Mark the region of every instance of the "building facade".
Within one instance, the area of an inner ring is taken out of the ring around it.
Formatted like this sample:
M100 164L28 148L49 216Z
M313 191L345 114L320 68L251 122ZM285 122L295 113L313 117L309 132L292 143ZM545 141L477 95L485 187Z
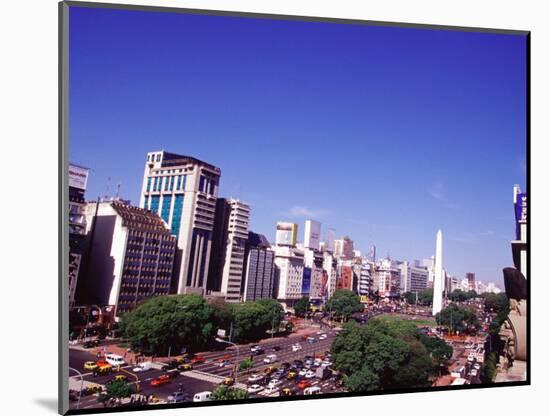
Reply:
M177 249L172 290L178 293L197 293L204 294L207 284L216 203L221 169L195 158L161 151L147 153L140 200L140 207L156 213L168 224L171 234L177 238Z
M340 258L346 260L350 260L354 258L354 246L353 241L348 237L346 236L341 239L334 241L334 253L335 257Z
M379 261L376 265L374 277L374 285L373 290L381 297L398 297L400 294L400 285L401 275L400 270L396 264L389 259L386 258Z
M116 316L131 310L141 302L153 296L169 294L176 250L176 238L172 235L168 226L159 216L151 212L116 201L87 204L86 213L89 263L86 277L87 281L86 290L89 297L87 302L102 305L114 305Z
M291 247L283 246L275 246L275 259L276 271L277 293L277 299L282 302L291 305L302 297L303 289L304 259L303 251Z
M319 250L320 246L321 225L319 222L311 220L306 220L304 230L304 248L307 248L315 250Z
M295 247L297 243L297 237L298 225L294 223L284 222L278 222L276 228L276 246L284 246Z
M410 292L417 293L427 288L428 280L429 273L427 268L421 266L418 262L411 264L407 261L403 261L399 266L400 271L401 275L400 285L401 285L400 289L402 293L406 292Z
M89 169L72 164L69 164L69 218L69 259L68 272L69 304L70 307L74 306L75 300L75 295L78 282L84 249L86 230L85 205L85 193L88 177Z
M253 301L263 299L270 299L274 297L275 262L274 261L275 255L273 250L271 250L270 245L265 236L251 232L249 232L247 241L245 247L245 264L243 292L243 301Z

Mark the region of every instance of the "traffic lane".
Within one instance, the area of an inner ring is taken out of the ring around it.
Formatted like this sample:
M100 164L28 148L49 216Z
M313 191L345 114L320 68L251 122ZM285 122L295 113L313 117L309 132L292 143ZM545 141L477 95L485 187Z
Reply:
M86 372L90 370L84 370L84 363L87 361L97 361L97 356L93 354L93 352L89 350L85 351L74 349L69 349L69 367L75 368L77 370L81 372Z

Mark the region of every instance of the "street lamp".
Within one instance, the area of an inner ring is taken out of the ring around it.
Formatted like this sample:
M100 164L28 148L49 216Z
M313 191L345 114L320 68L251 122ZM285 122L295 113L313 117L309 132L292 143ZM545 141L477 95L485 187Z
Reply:
M81 386L80 391L78 396L77 409L79 409L81 396L83 388L83 383L84 381L82 373L74 368L70 367L69 366L69 370L71 370L77 373L79 376L81 380Z
M188 309L188 306L186 305L176 305L175 309L174 310L173 314L174 320L176 315L176 314L178 310L184 310ZM170 358L171 354L171 352L172 346L170 342L168 353L168 358Z
M239 345L233 342L225 340L219 337L217 337L214 339L218 342L228 344L236 347L236 357L235 364L234 368L235 368L234 374L235 382L237 381L238 371L238 363L237 365L239 358Z

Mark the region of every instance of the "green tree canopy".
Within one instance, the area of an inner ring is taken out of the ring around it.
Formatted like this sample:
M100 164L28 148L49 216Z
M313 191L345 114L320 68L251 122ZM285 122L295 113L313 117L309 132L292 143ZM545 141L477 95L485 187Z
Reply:
M121 329L133 348L142 352L150 354L166 354L171 346L171 351L178 351L184 346L190 351L203 349L212 339L215 331L214 314L214 308L200 296L195 294L187 295L161 296L152 298L143 303L134 310L122 315Z
M298 317L305 317L309 307L309 298L307 297L303 297L295 303L294 307L295 315Z
M420 340L426 348L434 360L439 364L443 364L447 362L452 356L453 348L442 339L437 337L431 337L420 333Z
M235 388L223 385L222 385L215 388L212 393L213 400L238 400L247 399L249 396L247 391L242 389Z
M419 339L419 335L415 325L409 321L380 318L370 320L368 324L362 326L352 321L347 323L332 344L333 359L335 367L343 373L346 386L350 391L358 391L383 390L407 387L422 387L430 385L430 376L433 372L434 364L428 352Z
M336 316L341 318L342 320L347 321L352 314L354 313L363 311L364 307L360 301L360 297L352 291L344 289L337 289L327 303L325 309L329 311L334 312Z
M408 291L404 293L403 292L403 297L409 305L410 304L415 304L416 302L416 293L415 293Z
M232 325L233 331L232 336L234 342L252 342L266 337L266 333L273 329L277 331L284 316L284 311L282 307L276 300L270 299L266 299L253 302L248 302L232 305Z
M470 331L476 331L481 326L474 309L466 306L460 306L455 303L450 303L447 307L436 314L436 322L440 325L446 326L453 332L457 331L461 332Z
M426 288L420 292L418 297L419 301L422 305L431 305L433 300L433 288Z
M128 383L125 381L114 381L106 384L106 389L104 392L100 393L97 400L105 405L106 405L108 401L112 399L119 400L128 397L136 391L133 385Z

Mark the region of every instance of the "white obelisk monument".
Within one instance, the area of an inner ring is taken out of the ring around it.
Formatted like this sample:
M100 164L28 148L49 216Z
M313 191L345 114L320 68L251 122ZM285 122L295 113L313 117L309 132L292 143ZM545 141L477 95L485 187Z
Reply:
M433 295L433 305L432 314L435 315L442 310L442 305L443 280L442 251L442 232L440 228L437 233L436 242L435 262L434 267Z

